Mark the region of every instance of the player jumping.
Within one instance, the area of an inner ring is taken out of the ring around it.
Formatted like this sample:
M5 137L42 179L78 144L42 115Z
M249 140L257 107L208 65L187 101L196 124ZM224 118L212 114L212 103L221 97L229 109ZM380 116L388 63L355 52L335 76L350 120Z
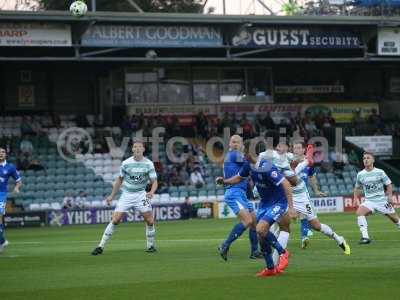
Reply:
M153 196L158 186L156 173L153 162L143 156L145 150L144 143L140 141L134 141L132 148L133 156L123 161L120 169L120 173L117 179L115 180L111 194L105 199L109 205L118 192L121 187L122 194L118 202L112 217L112 221L107 225L99 245L92 251L91 255L97 255L102 254L105 246L115 230L115 226L119 224L127 212L133 208L139 211L143 217L146 224L146 235L147 247L146 252L157 252L154 244L155 236L155 232L154 219L150 200ZM146 193L146 187L149 181L151 182L151 187L150 191Z

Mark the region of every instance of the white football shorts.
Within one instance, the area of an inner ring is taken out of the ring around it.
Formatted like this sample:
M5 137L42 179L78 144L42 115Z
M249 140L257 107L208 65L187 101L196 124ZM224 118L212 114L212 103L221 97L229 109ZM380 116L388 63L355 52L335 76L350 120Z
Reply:
M395 209L393 207L389 202L385 201L376 202L372 201L364 201L361 205L369 209L369 210L373 212L371 213L378 212L385 215L387 214L391 214L395 213Z
M123 192L120 197L120 198L117 203L115 210L115 212L127 212L132 209L137 210L142 213L148 212L152 210L152 207L149 199L146 198L146 193L145 191L142 191L138 192L131 193L127 192Z

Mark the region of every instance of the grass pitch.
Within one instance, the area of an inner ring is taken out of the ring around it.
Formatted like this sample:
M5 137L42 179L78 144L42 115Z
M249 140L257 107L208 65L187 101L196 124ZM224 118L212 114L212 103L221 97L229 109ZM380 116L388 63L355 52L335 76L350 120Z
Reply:
M384 217L376 215L368 218L371 238L375 241L369 245L358 245L359 233L354 214L320 215L321 221L332 226L336 232L344 236L352 248L352 256L345 256L335 242L315 232L308 250L300 250L299 223L292 225L292 235L288 246L292 254L288 269L280 276L260 279L254 276L264 265L264 260L248 260L249 246L247 233L232 245L228 262L224 262L215 250L234 224L235 220L194 220L157 223L157 246L160 252L152 254L145 253L144 227L142 223L120 224L102 256L92 257L90 253L102 235L105 225L54 228L8 229L6 233L11 245L0 256L0 299L8 300L15 299L157 299L250 299L255 297L269 299L392 299L399 299L400 287L399 281L400 265L400 231Z

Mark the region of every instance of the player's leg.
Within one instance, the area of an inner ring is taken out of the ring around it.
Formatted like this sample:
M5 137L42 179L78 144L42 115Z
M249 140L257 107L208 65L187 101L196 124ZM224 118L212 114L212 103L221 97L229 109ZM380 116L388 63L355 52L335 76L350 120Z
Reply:
M5 227L3 221L3 215L5 214L6 200L6 194L4 193L0 193L0 253L3 252L5 246L9 245L8 244L7 240L5 238Z
M148 212L143 212L142 215L146 224L146 252L156 252L155 243L155 236L156 232L155 228L153 212L151 211L146 211Z
M113 234L116 226L121 222L126 212L114 211L111 222L108 224L103 234L100 242L96 248L92 251L92 255L98 255L103 253L104 248L106 244Z
M278 220L288 217L286 212L287 208L287 205L276 204L266 209L263 214L259 216L259 221L257 224L257 231L260 242L264 251L264 247L271 246L278 252L279 256L279 263L277 268L282 271L286 268L288 264L288 260L289 252L283 248L274 234L270 230L270 224L274 224ZM265 256L268 254L264 252ZM272 254L271 257L272 260Z
M240 237L246 229L246 228L250 227L253 222L252 214L248 210L248 202L244 191L238 190L229 190L225 192L225 196L224 201L232 210L237 216L240 222L234 225L231 231L228 235L224 242L219 246L218 250L221 257L226 261L229 249L232 243Z
M399 216L396 212L393 206L388 202L384 203L380 203L376 205L375 209L380 213L384 215L390 220L400 229L400 220Z
M249 201L249 203L251 206L251 208L249 207L250 214L252 218L252 224L250 224L249 229L249 238L251 250L250 259L262 258L263 254L258 250L258 239L256 229L256 215L253 208L252 209L252 205Z
M251 214L247 211L248 210L243 208L238 211L237 215L240 222L234 225L231 231L225 240L218 249L220 254L222 258L223 258L226 262L229 249L232 243L240 237L246 229L247 228L252 224L253 220Z
M290 234L290 217L286 214L277 222L279 230L278 234L274 233L280 245L286 250ZM275 266L279 263L279 255L278 251L274 250L272 255ZM272 229L275 225L275 223L270 227L270 231L273 232Z
M369 244L371 241L369 237L368 230L368 224L366 218L366 216L370 215L374 210L371 203L366 201L360 205L356 212L357 218L357 222L362 236L360 242L358 243L363 244Z
M320 232L326 236L336 241L337 245L343 250L346 255L350 255L351 254L351 250L349 246L343 237L338 235L337 233L333 231L331 227L325 224L321 223L320 223L319 219L315 216L311 216L311 219L308 220L310 224L313 229Z

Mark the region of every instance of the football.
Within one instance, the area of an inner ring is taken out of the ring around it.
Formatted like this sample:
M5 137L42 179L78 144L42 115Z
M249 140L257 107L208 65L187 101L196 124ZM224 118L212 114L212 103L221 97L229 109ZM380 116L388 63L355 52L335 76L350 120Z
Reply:
M74 1L70 6L70 11L72 14L73 15L77 17L81 17L85 15L87 12L87 6L85 2L81 1Z

